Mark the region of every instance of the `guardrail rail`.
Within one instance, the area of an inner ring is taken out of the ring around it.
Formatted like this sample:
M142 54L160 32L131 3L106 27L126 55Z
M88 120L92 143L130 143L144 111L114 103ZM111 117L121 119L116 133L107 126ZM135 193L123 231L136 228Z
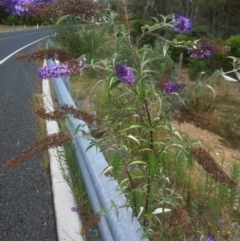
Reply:
M133 217L133 212L131 208L126 206L127 200L124 194L120 193L118 189L119 185L117 181L102 175L103 170L109 166L102 153L94 147L87 150L90 144L90 140L88 140L83 136L82 131L89 132L89 129L86 123L81 120L69 116L67 123L67 126L70 133L74 134L73 144L78 162L79 166L94 213L100 212L100 208L108 211L98 224L103 241L148 241L142 227L136 217ZM70 85L69 78L58 78L52 78L59 106L65 105L77 107L76 106L70 94ZM48 65L57 64L52 60L48 60ZM113 206L113 202L118 208L118 215L116 215L116 210ZM77 133L74 132L81 126L81 127ZM48 45L53 43L48 42Z

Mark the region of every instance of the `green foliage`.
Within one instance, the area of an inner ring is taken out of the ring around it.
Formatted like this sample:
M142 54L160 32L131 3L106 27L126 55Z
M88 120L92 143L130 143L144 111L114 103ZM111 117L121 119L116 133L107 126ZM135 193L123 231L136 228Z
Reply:
M202 37L212 39L213 37L213 35L212 35L209 27L207 26L202 26L198 25L200 26L195 26L192 30L188 35L189 35L193 38L204 38Z
M132 29L130 33L134 43L135 42L136 42L138 38L142 35L142 27L146 24L150 24L139 19L135 19L132 23ZM149 45L154 46L155 40L156 42L156 37L154 36L148 35L143 38L141 42L141 46L145 45Z
M105 40L104 36L105 35L101 36L98 31L96 31L89 26L85 25L77 24L76 23L74 19L69 19L69 18L54 26L54 28L57 34L54 38L55 42L60 44L62 47L67 49L71 52L75 53L78 56L85 55L88 63L93 59L96 58L100 51L100 49L102 45Z
M190 58L188 59L189 61L189 66L188 75L190 80L196 80L201 72L204 72L207 74L211 73L210 72L206 72L208 69L208 65L205 59Z
M188 63L188 59L187 57L189 56L187 48L183 49L185 48L178 48L171 46L170 45L170 50L169 48L171 58L175 61L178 62L179 60L180 54L183 53L183 63ZM191 41L194 39L188 35L179 34L177 35L176 35L174 39L173 40L173 41L178 42L184 42Z
M15 16L11 15L9 16L8 16L7 20L7 24L10 25L22 25L31 26L39 24L39 25L45 22L46 24L46 19L43 17L26 16Z
M110 143L106 150L109 162L112 167L113 175L121 181L120 190L128 190L127 195L128 202L132 205L136 215L142 216L144 227L149 228L152 224L149 220L155 219L164 224L166 219L164 209L173 208L181 203L181 194L175 193L173 185L166 174L171 172L166 169L163 160L165 155L168 155L168 149L178 143L180 148L176 147L176 152L183 148L181 138L173 133L168 121L165 105L165 97L164 93L158 92L156 86L159 88L160 79L165 69L173 64L172 60L168 55L163 53L163 46L165 45L163 41L156 41L154 49L150 46L139 47L135 47L128 35L122 27L118 25L114 25L116 48L109 60L102 60L92 63L92 68L106 72L104 78L98 81L100 85L104 79L106 84L105 98L101 100L105 107L97 111L103 119L103 125L101 129L102 133L109 133L98 140L101 144ZM117 63L126 64L132 68L136 79L135 84L125 84L117 79L112 66L112 62ZM152 187L162 182L162 185L156 193ZM157 25L148 27L150 31L159 26ZM167 138L163 143L160 138ZM161 217L156 216L161 212ZM184 174L178 172L179 176ZM97 84L92 88L97 88Z
M240 57L240 35L234 35L236 36L231 36L226 42L228 47L229 45L231 49L228 55L238 57Z
M18 23L18 21L16 17L12 15L11 15L7 17L7 24L11 26L13 25L17 25Z

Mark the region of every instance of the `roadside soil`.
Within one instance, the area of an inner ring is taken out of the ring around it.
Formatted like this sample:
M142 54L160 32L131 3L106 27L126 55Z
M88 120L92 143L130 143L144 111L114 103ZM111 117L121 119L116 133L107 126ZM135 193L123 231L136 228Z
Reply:
M199 127L197 120L187 121L180 122L175 119L172 123L173 127L180 133L190 138L191 139L199 141L210 153L214 158L223 168L230 176L233 163L240 163L240 146L234 149L227 139L220 135L216 134L211 131L211 124L207 125L205 129L203 124ZM240 122L239 106L240 100L240 83L234 82L229 82L220 78L216 80L214 88L216 92L216 104L214 101L212 106L213 110L209 115L211 119L214 115L214 121L221 119L228 122L229 124L233 126L237 133L240 131L238 123ZM189 82L186 73L179 77L180 82Z
M191 139L199 141L211 154L217 162L221 165L223 165L223 169L230 175L232 166L234 162L240 163L240 151L239 149L235 149L230 146L226 140L225 140L220 136L209 131L196 126L192 123L186 123L188 122L180 123L176 122L178 121L173 121L172 124L175 129L180 133L190 138Z

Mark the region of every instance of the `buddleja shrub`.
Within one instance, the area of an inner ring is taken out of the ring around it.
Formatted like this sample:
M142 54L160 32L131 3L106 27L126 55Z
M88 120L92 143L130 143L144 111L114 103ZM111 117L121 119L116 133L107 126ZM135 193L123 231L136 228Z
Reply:
M213 41L204 38L192 41L169 41L156 33L159 29L169 27L182 34L190 31L193 25L189 19L178 14L162 17L162 21L155 19L155 24L142 26L142 33L137 40L133 43L129 34L123 26L115 23L118 14L112 13L103 17L105 23L100 34L104 34L110 29L110 33L115 39L115 51L110 58L98 61L92 61L90 65L86 65L85 68L91 68L101 73L102 79L97 81L93 88L97 88L101 83L105 83L107 96L106 109L102 112L103 119L101 133L106 133L97 141L107 146L106 151L110 166L102 173L117 178L120 182L120 190L127 195L128 202L133 207L134 213L140 220L148 234L158 240L162 239L169 240L178 232L177 236L182 240L186 229L189 237L201 238L191 232L190 219L186 211L193 200L191 193L190 175L193 165L193 157L212 179L221 184L234 189L237 185L221 168L210 154L203 148L195 147L195 143L182 137L178 132L173 129L170 122L172 112L175 106L187 106L187 100L188 92L197 91L202 87L209 88L215 99L215 92L210 83L204 83L201 78L190 88L184 84L172 81L168 78L159 79L159 74L150 67L154 62L159 63L166 57L169 46L180 47L187 49L190 57L200 59L209 57L214 54L229 51L228 47L222 46ZM147 35L154 36L163 44L162 52L149 59L154 50L149 46L142 46L141 42ZM216 70L212 76L212 82L216 76L221 75L229 80L235 81L229 78L222 70ZM231 71L238 75L239 59L233 58L235 68ZM170 229L173 226L180 228L183 232ZM214 240L214 237L210 236L204 240ZM201 192L199 183L199 192L201 197ZM96 144L95 139L91 145ZM153 229L158 232L151 233ZM204 158L199 153L205 154Z

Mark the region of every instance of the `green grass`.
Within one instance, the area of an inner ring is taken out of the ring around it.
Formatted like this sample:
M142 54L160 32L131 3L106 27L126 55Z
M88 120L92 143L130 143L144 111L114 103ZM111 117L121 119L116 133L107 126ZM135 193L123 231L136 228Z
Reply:
M75 151L73 146L72 143L67 143L69 144L64 145L64 148L62 152L58 150L58 155L60 167L64 180L65 180L71 189L72 192L75 198L75 200L79 209L79 214L84 228L84 225L88 220L92 218L93 214L90 202L89 201L84 182L81 173L77 159L75 155ZM91 241L91 233L86 232L85 235L88 241ZM98 232L99 239L100 237L100 233L97 227L95 225L95 232Z

